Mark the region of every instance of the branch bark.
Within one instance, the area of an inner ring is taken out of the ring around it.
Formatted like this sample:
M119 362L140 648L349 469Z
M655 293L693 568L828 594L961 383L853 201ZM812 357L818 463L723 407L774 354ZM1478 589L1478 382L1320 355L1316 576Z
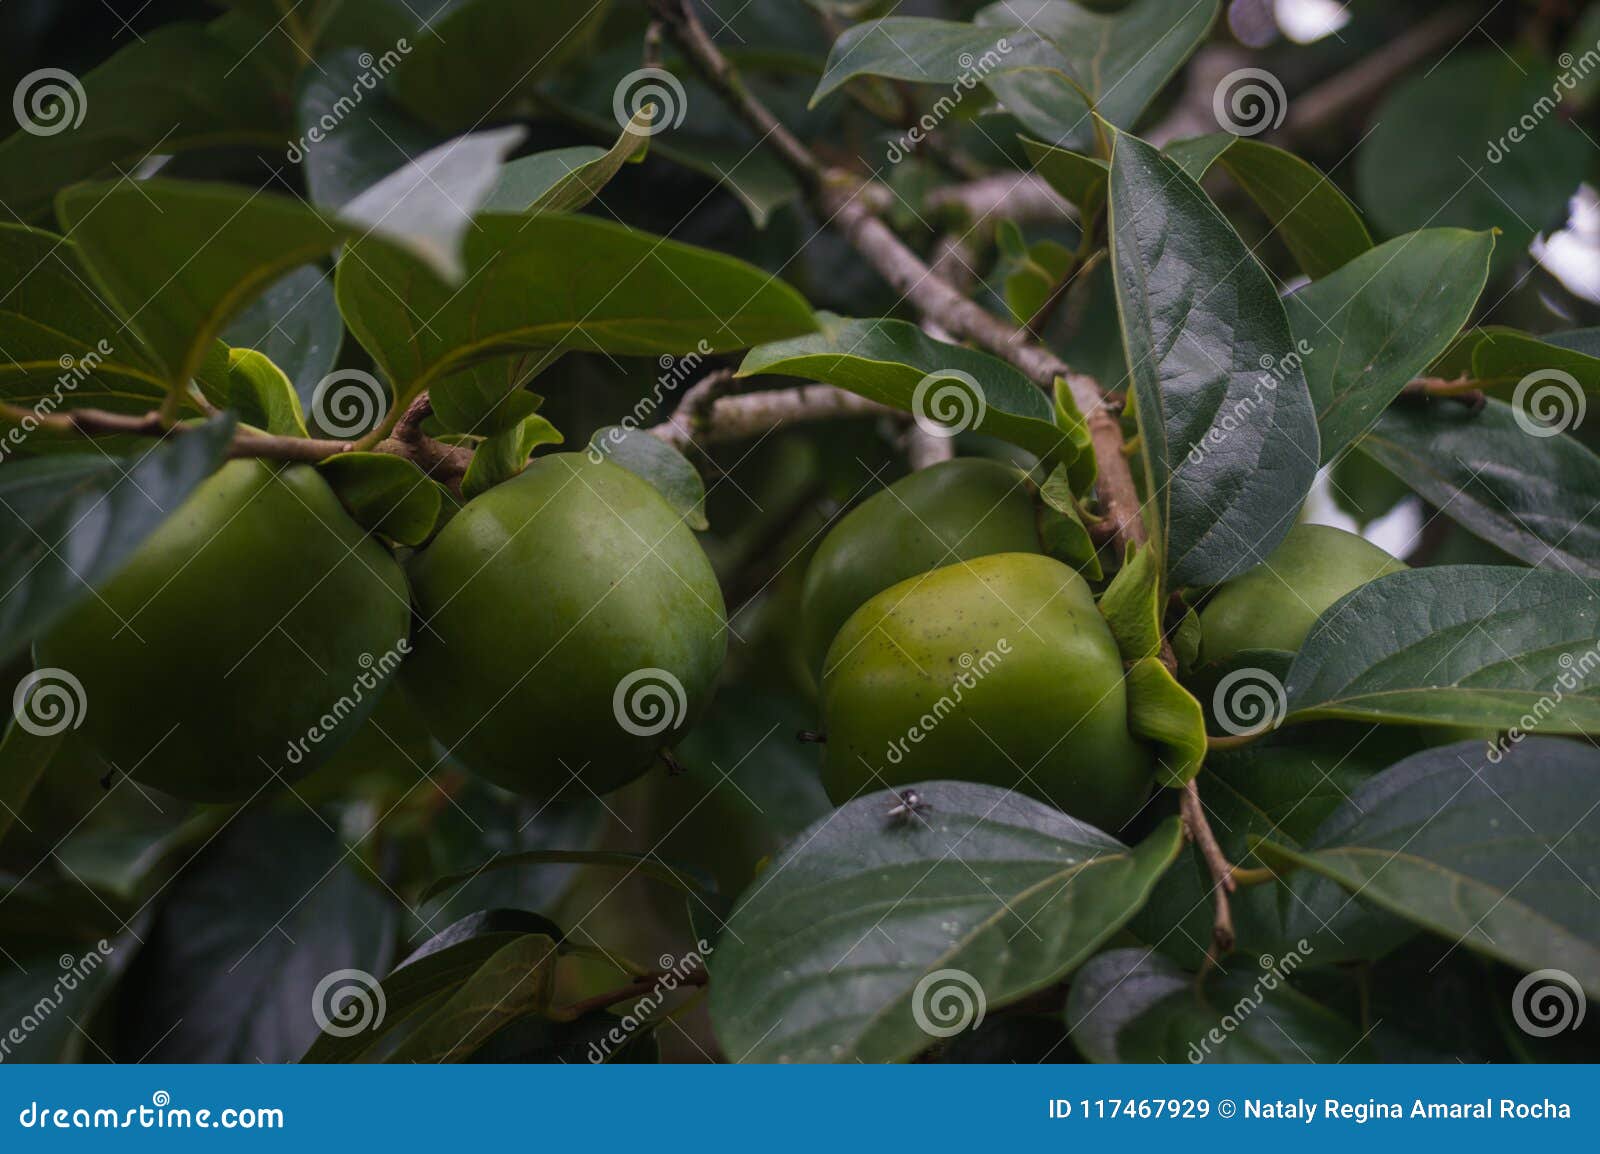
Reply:
M754 437L781 424L893 413L897 412L863 397L828 385L816 384L729 397L714 396L721 384L718 374L712 374L688 390L670 418L646 431L681 452L699 446Z

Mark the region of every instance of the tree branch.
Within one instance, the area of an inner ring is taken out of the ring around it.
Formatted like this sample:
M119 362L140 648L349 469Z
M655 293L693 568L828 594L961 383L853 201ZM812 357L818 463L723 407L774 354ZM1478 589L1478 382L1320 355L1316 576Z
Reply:
M688 390L669 419L645 430L682 453L695 446L750 438L782 424L898 412L858 395L828 385L814 384L730 397L716 395L725 382L721 373L712 373Z
M1196 782L1191 779L1180 791L1180 809L1186 837L1199 848L1213 880L1214 917L1212 939L1207 955L1208 965L1232 951L1235 943L1235 934L1228 894L1236 888L1233 867L1222 850L1206 817Z

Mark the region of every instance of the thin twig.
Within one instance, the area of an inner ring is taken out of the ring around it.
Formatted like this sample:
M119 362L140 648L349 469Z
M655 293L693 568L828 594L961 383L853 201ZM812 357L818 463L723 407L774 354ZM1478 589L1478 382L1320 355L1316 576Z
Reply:
M1233 950L1235 934L1228 894L1236 888L1232 865L1221 848L1205 815L1198 788L1194 780L1190 780L1180 791L1180 810L1186 835L1200 850L1213 880L1214 919L1211 944L1207 952L1208 967Z

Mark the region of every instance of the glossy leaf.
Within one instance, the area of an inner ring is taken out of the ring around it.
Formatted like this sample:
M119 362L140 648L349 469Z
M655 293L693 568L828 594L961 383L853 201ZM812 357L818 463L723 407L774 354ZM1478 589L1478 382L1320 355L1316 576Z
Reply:
M1067 1012L1069 1031L1081 1052L1092 1061L1122 1063L1331 1063L1363 1059L1361 1030L1348 1021L1295 990L1288 981L1297 964L1273 959L1274 967L1234 966L1196 988L1194 976L1148 950L1130 948L1109 951L1096 957L1081 970L1069 992Z
M1376 420L1410 380L1424 371L1448 346L1469 319L1487 279L1493 236L1454 229L1429 229L1386 242L1288 297L1284 303L1317 413L1323 462L1332 461Z
M1023 136L1021 143L1035 172L1047 181L1056 192L1079 209L1085 218L1091 218L1104 207L1110 168L1105 161L1064 148L1060 148Z
M1450 402L1391 408L1360 443L1360 449L1447 516L1505 552L1536 566L1562 569L1586 578L1600 578L1600 529L1591 518L1600 497L1600 457L1568 435L1534 436L1519 422L1512 406L1491 399L1479 413Z
M1135 0L1114 12L1098 13L1069 0L1000 0L980 10L975 19L979 25L998 28L1024 28L1049 40L1067 61L1065 76L1043 71L993 73L984 80L1010 113L1043 141L1082 152L1092 151L1094 135L1085 94L1093 103L1095 113L1118 129L1132 129L1142 112L1205 38L1220 8L1216 0Z
M417 1062L457 1062L467 1057L506 1024L549 1007L555 984L556 943L544 935L524 935L501 947L399 1044L387 1060L394 1063Z
M242 422L274 434L305 437L308 433L299 398L284 372L262 353L248 349L233 349L228 352L228 392L225 404L237 412Z
M62 455L8 464L0 473L0 584L6 591L0 599L0 657L10 657L57 621L92 590L108 581L143 542L221 463L235 426L234 417L226 414L147 449L130 459L80 454Z
M601 457L649 481L693 530L703 531L709 528L704 507L706 493L704 482L696 468L677 450L648 432L624 426L612 426L597 430L590 440L590 455Z
M752 349L739 368L738 375L777 374L819 380L916 415L937 426L962 432L969 428L1010 441L1047 460L1074 453L1070 437L1055 422L1051 401L1022 372L985 353L931 339L912 323L895 320L857 320L819 313L820 333Z
M1318 437L1311 399L1297 361L1284 309L1270 280L1198 185L1171 161L1140 140L1119 136L1111 176L1110 215L1112 265L1151 498L1146 510L1173 585L1217 583L1258 563L1287 533L1317 471Z
M1294 889L1310 910L1326 908L1330 881L1364 902L1389 910L1468 948L1528 971L1553 967L1572 975L1592 997L1600 993L1600 930L1592 914L1593 893L1586 880L1600 871L1600 754L1586 744L1537 737L1489 750L1482 742L1467 742L1421 752L1365 783L1298 852L1266 843L1257 852L1280 868L1295 868ZM1304 870L1318 876L1304 884Z
M538 414L532 414L513 426L492 435L478 446L462 482L463 493L468 499L520 474L533 451L542 444L561 444L565 437L546 419Z
M916 83L949 85L1002 70L1040 68L1064 71L1069 67L1067 59L1039 33L1024 28L1022 19L999 21L993 26L907 16L889 16L852 25L840 35L830 50L828 61L811 100L812 106L856 77L877 76Z
M484 211L531 212L574 212L588 205L625 164L642 161L649 145L652 114L648 108L635 115L608 151L587 145L542 152L510 162L502 168L494 186L481 206Z
M1503 328L1491 328L1477 333L1471 349L1471 378L1484 387L1514 393L1516 386L1531 375L1540 374L1543 379L1552 379L1549 374L1566 373L1586 393L1600 393L1600 341L1595 338L1596 330L1584 330L1535 336ZM1537 388L1537 379L1531 387Z
M891 1061L908 1059L930 1044L930 1035L917 1023L931 1013L947 1014L958 999L993 1010L1059 980L1087 958L1136 911L1180 847L1177 821L1165 822L1135 850L1040 803L995 787L936 781L915 787L927 805L912 822L885 817L892 799L887 791L859 797L799 836L787 852L768 866L737 905L712 959L711 1014L718 1038L733 1061Z
M436 380L477 362L524 351L552 356L564 351L602 351L617 355L651 356L702 347L708 351L739 349L812 330L811 310L794 290L763 271L729 257L585 216L546 213L531 217L491 214L480 216L465 240L467 278L459 289L446 286L415 261L387 246L354 245L340 262L336 291L347 323L394 384L401 404Z
M364 528L402 544L419 545L430 536L438 520L442 502L441 490L414 462L388 453L346 452L329 458L317 467L354 520Z
M224 343L236 349L254 349L269 358L290 380L303 408L310 406L317 384L335 368L345 331L334 299L332 274L315 265L304 265L284 275L234 318L220 334Z
M1600 733L1600 679L1584 680L1600 657L1600 586L1567 573L1494 566L1457 565L1400 571L1365 584L1330 607L1317 621L1290 670L1286 686L1289 721L1336 718L1441 725L1512 726L1536 715L1538 728L1547 733Z
M1216 158L1267 216L1305 274L1314 280L1327 276L1372 248L1372 240L1358 211L1327 176L1293 153L1253 139L1234 137Z
M1454 226L1478 230L1497 228L1504 233L1496 249L1495 268L1501 272L1524 251L1535 232L1563 222L1568 199L1583 180L1592 146L1560 115L1537 116L1532 111L1550 98L1556 76L1547 64L1527 59L1517 61L1493 47L1457 51L1435 67L1416 74L1394 89L1373 115L1373 128L1356 156L1356 183L1360 200L1378 229L1391 235L1425 227Z
M20 129L0 143L0 202L29 220L42 215L59 188L111 171L112 167L133 168L154 153L171 154L202 147L253 145L276 151L288 146L289 127L278 92L267 75L215 33L215 26L179 23L148 31L81 78L81 97L58 81L36 80L34 88L18 87L17 99L29 99L53 86L66 102L32 110L32 122L56 131L40 134Z

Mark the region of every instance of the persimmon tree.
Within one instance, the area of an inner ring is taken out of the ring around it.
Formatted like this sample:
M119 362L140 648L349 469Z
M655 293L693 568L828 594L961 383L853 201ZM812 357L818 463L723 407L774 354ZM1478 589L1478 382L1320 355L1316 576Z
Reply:
M0 143L0 637L13 711L0 752L0 1059L212 1061L1346 1061L1593 1059L1585 1001L1600 990L1600 468L1582 417L1600 383L1594 125L1600 6L1351 5L1314 28L1295 4L1120 0L714 5L500 0L236 0L202 16L160 4L62 61L43 32L15 77L16 132Z

